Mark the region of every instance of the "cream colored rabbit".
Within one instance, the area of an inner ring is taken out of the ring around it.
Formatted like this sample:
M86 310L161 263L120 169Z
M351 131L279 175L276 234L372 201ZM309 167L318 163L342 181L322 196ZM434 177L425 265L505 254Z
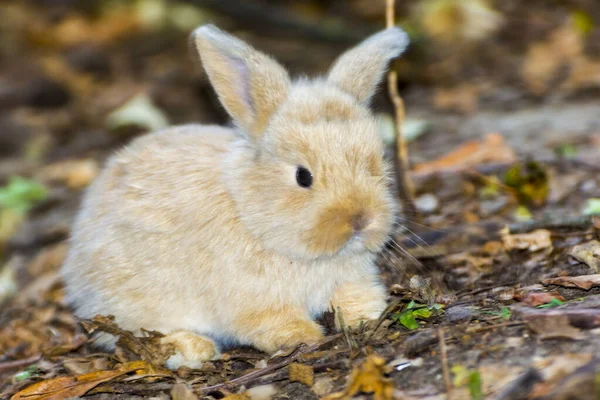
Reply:
M313 319L331 307L340 307L348 325L377 318L385 307L386 292L380 282L374 260L389 236L397 204L389 191L388 170L382 157L383 148L368 104L390 61L404 51L409 39L401 29L393 28L377 33L341 56L325 78L292 81L285 69L268 56L209 24L196 29L192 37L207 73L221 101L235 122L235 128L195 125L181 126L140 137L110 158L101 175L88 190L73 230L70 249L63 271L68 300L80 317L113 314L121 327L138 333L141 328L161 331L178 352L167 361L167 367L197 366L200 362L218 356L218 345L247 344L268 352L303 343L315 343L323 337L321 328ZM103 337L104 345L114 347L114 337Z

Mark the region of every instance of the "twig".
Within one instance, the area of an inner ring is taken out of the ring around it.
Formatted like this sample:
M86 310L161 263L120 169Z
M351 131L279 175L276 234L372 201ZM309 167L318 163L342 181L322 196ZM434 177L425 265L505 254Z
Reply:
M483 327L475 328L474 329L469 331L469 333L478 333L504 327L507 327L522 326L526 324L523 322L518 321L516 322L509 322L498 324Z
M397 185L399 194L403 207L403 212L411 217L411 220L420 223L421 219L414 202L414 187L410 175L407 145L403 133L403 124L405 117L405 105L398 91L398 81L397 72L392 69L388 74L388 93L395 109L395 121L396 129L394 159ZM386 0L386 27L391 29L395 24L395 18L394 14L395 0ZM412 224L412 221L407 221L408 225Z
M326 338L326 339L321 342L310 346L300 347L282 361L271 364L266 367L249 373L240 377L233 379L228 382L200 388L194 390L198 393L206 393L222 389L231 389L242 385L246 385L256 379L272 373L277 370L286 366L295 361L305 354L316 350L325 345L334 341L341 337L341 334L337 334ZM193 380L190 384L194 384Z
M442 365L443 375L447 396L447 399L451 400L452 387L450 379L449 369L448 364L447 351L445 339L444 332L443 328L439 328L438 333Z
M43 357L39 354L25 359L16 360L12 361L7 361L0 363L0 372L18 368L32 364L40 360Z
M343 313L340 307L336 307L336 318L338 321L341 330L344 336L351 351L355 350L358 346L356 342L352 336L347 325L346 324L344 318Z

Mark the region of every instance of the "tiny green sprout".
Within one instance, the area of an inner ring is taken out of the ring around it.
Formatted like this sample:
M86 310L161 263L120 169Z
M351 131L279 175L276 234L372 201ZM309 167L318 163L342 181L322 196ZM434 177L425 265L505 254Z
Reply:
M508 307L504 306L501 308L500 315L504 320L509 320L511 317L511 311Z
M536 308L550 308L560 306L564 304L564 302L556 298L552 298L552 299L549 303L536 306L538 307Z

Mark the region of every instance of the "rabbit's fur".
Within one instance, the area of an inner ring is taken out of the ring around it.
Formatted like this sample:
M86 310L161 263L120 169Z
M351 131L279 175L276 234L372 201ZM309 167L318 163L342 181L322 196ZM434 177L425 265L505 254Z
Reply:
M192 36L205 69L221 101L235 122L236 128L195 125L179 126L138 138L109 159L103 171L88 190L73 229L70 250L63 269L68 302L74 306L77 316L114 315L120 327L137 332L142 328L165 332L164 341L173 344L177 351L166 364L172 369L218 356L217 343L249 344L268 352L303 343L313 343L322 339L322 331L313 319L331 307L340 308L347 325L377 318L385 307L386 294L373 263L391 230L397 205L389 191L388 169L383 160L383 148L368 103L390 60L398 56L407 45L406 33L395 27L372 36L340 57L326 78L292 81L285 69L268 56L209 24L196 30ZM296 180L297 166L308 168L314 177L311 188L300 187ZM105 346L114 345L114 337L103 336Z

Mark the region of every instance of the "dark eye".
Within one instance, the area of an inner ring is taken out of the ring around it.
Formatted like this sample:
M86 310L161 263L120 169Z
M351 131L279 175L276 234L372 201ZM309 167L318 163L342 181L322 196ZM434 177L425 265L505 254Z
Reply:
M296 179L299 186L304 188L308 188L312 185L313 181L313 178L311 172L307 169L301 166L299 166L296 171Z

